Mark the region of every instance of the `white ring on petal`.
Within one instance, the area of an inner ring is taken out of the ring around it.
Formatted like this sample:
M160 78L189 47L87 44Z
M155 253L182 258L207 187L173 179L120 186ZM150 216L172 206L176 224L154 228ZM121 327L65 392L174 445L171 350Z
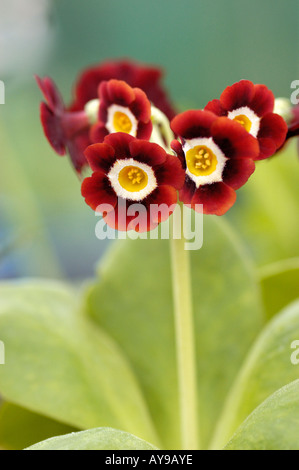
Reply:
M132 127L131 131L127 134L134 136L132 137L136 137L137 135L138 122L136 118L129 108L114 104L112 104L108 109L107 114L107 118L106 127L110 133L120 132L115 129L113 122L114 120L114 115L116 112L120 112L124 114L129 118L132 125Z
M228 160L221 150L215 143L211 137L209 138L197 138L185 141L183 148L185 155L186 155L188 151L198 146L205 146L213 152L217 159L217 165L216 170L212 174L208 175L201 176L197 176L190 172L190 171L187 165L186 173L189 177L195 183L197 188L201 186L214 183L223 181L222 174Z
M135 160L132 158L128 159L118 160L113 165L108 174L108 178L117 196L129 200L136 201L140 201L144 199L154 191L158 186L156 177L152 168L148 165ZM128 191L120 184L119 179L119 175L120 171L129 166L133 166L138 168L147 174L148 180L147 186L139 191L134 192Z
M249 132L254 137L256 138L258 134L260 128L260 124L261 118L255 114L253 110L248 107L242 107L228 113L228 118L232 120L234 120L237 116L244 115L251 121L251 128Z

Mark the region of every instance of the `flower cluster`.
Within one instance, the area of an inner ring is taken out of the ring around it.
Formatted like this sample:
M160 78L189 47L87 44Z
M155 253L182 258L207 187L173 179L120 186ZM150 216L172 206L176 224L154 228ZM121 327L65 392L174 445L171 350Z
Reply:
M72 164L80 175L88 164L83 151L89 145L96 142L99 134L103 137L103 132L93 126L100 121L100 115L106 115L108 101L129 108L127 114L131 111L129 106L133 101L129 95L133 93L137 94L133 115L147 113L148 111L137 110L139 105L144 106L147 99L170 119L175 115L174 109L160 83L163 74L159 68L140 65L130 61L118 61L116 62L106 62L98 66L89 68L82 73L75 86L75 96L70 106L65 106L59 92L54 83L50 78L41 79L36 77L37 82L43 94L46 101L42 103L40 109L41 119L45 134L52 148L60 155L65 155L68 151ZM111 80L119 80L134 88L132 93L122 89L117 90L116 84L106 85ZM99 109L102 97L104 102L101 110ZM143 115L143 122L147 121L147 117ZM145 93L146 97L142 96L140 89Z
M161 73L157 68L141 66L127 61L105 63L89 69L82 74L76 86L74 100L70 107L65 106L53 82L48 78L37 80L46 100L41 106L41 118L45 133L51 145L58 154L63 155L68 151L73 165L80 175L86 167L91 169L92 175L84 179L82 186L82 194L87 204L94 210L102 213L107 224L118 230L152 230L172 213L178 200L196 210L202 210L205 214L224 215L236 201L236 190L245 184L255 170L256 161L265 159L275 154L284 143L287 135L287 125L283 118L274 112L274 95L267 87L243 80L227 88L221 95L220 99L209 102L203 110L190 110L177 115L160 83ZM142 222L136 220L136 204L142 207L146 214ZM153 206L159 210L150 211ZM126 217L122 217L124 209ZM168 210L161 210L162 206Z

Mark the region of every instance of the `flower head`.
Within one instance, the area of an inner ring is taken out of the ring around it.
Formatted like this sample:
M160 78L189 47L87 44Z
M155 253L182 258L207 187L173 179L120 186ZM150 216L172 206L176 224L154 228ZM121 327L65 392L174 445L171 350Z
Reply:
M93 142L102 142L105 136L110 133L121 132L126 133L141 139L149 140L152 132L151 111L151 105L145 93L140 88L133 88L123 81L113 79L107 82L102 82L99 88L100 107L99 110L99 121L92 129L91 135Z
M174 118L175 112L169 100L165 91L161 85L162 72L160 68L147 66L128 60L120 60L116 61L108 61L87 69L82 73L77 82L75 89L75 98L71 106L71 110L83 110L86 104L90 101L98 98L98 89L100 84L104 81L115 79L124 81L132 87L139 88L145 92L149 100L170 119Z
M214 100L208 103L205 109L219 116L226 116L230 119L242 125L245 130L258 140L259 146L259 153L256 159L261 160L273 156L285 141L287 130L287 125L281 116L273 113L275 101L273 93L264 85L255 85L250 81L244 79L239 82L226 88L223 92L219 100Z
M71 162L79 175L88 164L84 154L86 147L96 141L103 140L107 127L99 124L95 126L98 121L99 105L99 89L101 89L104 97L100 114L106 125L110 126L108 111L109 103L118 106L123 106L130 110L118 114L120 123L126 128L131 120L133 135L137 118L138 122L137 136L148 140L151 124L148 120L148 115L150 108L149 100L170 119L175 113L160 83L162 73L159 68L145 66L129 61L116 61L112 62L105 62L97 66L85 70L80 77L75 87L75 98L69 107L65 106L58 90L53 81L49 78L40 79L36 77L37 83L47 101L41 103L41 119L45 134L52 148L60 155L70 154ZM126 101L119 104L118 93L121 89ZM127 82L121 86L117 85L117 81ZM130 101L134 92L134 104ZM128 92L129 86L133 87L133 91ZM116 79L111 83L111 79Z
M172 144L172 148L178 155L183 164L186 171L185 178L185 183L179 194L181 201L195 209L197 205L203 205L203 212L207 214L222 215L230 209L236 200L236 190L245 184L255 169L254 161L259 153L258 141L237 123L225 117L219 117L209 111L191 110L176 116L172 121L171 126L174 133L180 137L181 141L175 140Z
M125 230L148 231L154 228L172 213L177 202L177 190L184 185L184 173L179 159L172 155L168 155L159 145L143 140L137 139L127 133L114 133L105 137L104 142L89 146L84 153L93 171L92 176L85 179L82 185L82 194L87 204L94 210L102 213L106 222L109 226L118 230ZM145 217L142 222L135 224L136 214L135 216L136 203L146 211ZM163 204L167 211L158 212L152 210L154 205L156 209Z
M40 114L41 120L45 134L50 144L57 154L64 156L68 151L70 155L71 161L76 170L79 174L87 163L84 153L85 148L91 143L89 136L90 123L87 115L85 111L69 112L66 108L59 92L53 81L47 77L43 79L36 77L37 84L42 92L46 101L41 103L40 108Z

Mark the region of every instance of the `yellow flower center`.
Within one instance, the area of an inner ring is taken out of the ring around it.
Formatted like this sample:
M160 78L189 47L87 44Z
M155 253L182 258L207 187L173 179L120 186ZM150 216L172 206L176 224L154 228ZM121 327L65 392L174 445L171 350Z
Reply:
M145 171L137 167L133 166L127 166L120 171L118 178L120 185L126 190L130 192L135 192L139 191L143 189L147 186L148 182L148 176Z
M215 172L218 162L216 155L207 146L199 145L201 146L196 146L188 151L187 150L186 156L186 160L187 166L190 172L196 176L206 176L210 175Z
M233 120L237 122L243 126L247 132L250 132L252 125L252 123L250 119L245 115L237 115Z
M116 132L120 132L129 133L131 132L133 126L131 120L125 113L118 111L114 113L113 120L113 125Z

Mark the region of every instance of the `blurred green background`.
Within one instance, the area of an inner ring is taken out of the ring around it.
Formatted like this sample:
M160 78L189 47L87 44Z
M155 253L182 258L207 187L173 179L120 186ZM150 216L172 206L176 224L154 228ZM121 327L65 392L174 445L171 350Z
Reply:
M0 107L0 274L2 278L24 276L68 277L74 279L92 275L96 261L106 248L107 243L96 240L94 233L96 217L80 196L80 185L66 158L62 159L54 154L43 135L39 119L39 104L41 97L33 78L34 73L51 76L57 83L67 103L71 98L71 91L77 75L82 68L106 59L128 57L142 62L161 65L165 72L165 85L178 109L202 107L212 98L217 98L225 87L242 78L265 84L278 96L290 97L290 83L299 78L298 0L213 0L153 0L149 2L138 0L81 0L36 1L12 0L9 4L22 4L20 8L14 8L7 21L8 0L0 0L1 9L0 32L0 78L6 84L6 104ZM238 192L238 202L228 216L245 240L258 265L268 264L284 258L299 256L298 197L299 164L294 143L287 153L275 158L275 161L261 163L250 184Z

